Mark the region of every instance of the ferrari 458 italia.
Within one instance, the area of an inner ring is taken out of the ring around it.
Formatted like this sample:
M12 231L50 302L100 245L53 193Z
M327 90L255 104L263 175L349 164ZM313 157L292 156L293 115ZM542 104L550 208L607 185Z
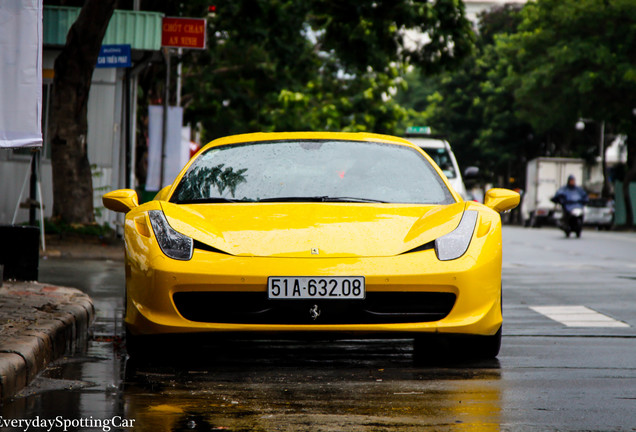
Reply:
M415 339L416 354L436 356L439 350L462 351L472 357L495 357L499 352L502 325L501 294L502 243L500 213L516 207L520 195L504 188L487 191L484 204L464 200L453 190L441 170L420 148L401 138L365 133L261 133L230 136L211 142L189 161L171 185L164 188L149 202L139 205L136 191L119 189L103 195L105 207L125 214L126 296L125 322L130 352L150 335L209 333L229 335L275 335L398 336Z

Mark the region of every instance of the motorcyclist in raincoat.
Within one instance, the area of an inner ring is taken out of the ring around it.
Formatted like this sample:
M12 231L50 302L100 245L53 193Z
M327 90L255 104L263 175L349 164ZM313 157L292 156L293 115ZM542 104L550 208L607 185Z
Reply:
M570 174L566 185L559 188L554 196L551 200L554 202L562 205L564 211L560 226L564 231L568 238L571 232L575 232L578 238L580 237L583 224L583 207L588 201L588 194L580 187L576 185L576 180L574 176Z

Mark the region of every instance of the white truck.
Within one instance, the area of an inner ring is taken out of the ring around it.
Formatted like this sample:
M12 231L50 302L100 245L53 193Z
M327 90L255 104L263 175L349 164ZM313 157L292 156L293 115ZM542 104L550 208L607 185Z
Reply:
M521 207L522 215L525 226L537 227L549 223L554 223L554 212L560 209L551 200L558 188L566 184L569 175L574 175L578 185L582 185L584 168L584 163L583 159L569 158L539 157L528 162L526 170L526 188L524 192Z

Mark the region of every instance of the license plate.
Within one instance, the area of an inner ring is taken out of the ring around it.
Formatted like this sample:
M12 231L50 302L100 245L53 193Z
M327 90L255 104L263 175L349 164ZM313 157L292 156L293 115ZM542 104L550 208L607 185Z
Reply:
M268 299L365 299L365 282L364 277L359 276L349 277L268 277Z

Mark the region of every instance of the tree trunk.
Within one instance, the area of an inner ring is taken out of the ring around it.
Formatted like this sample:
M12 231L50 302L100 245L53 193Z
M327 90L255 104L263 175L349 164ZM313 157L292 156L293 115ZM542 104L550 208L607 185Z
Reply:
M87 153L87 106L92 77L106 29L115 9L117 0L86 0L77 20L69 30L65 46L55 62L54 68L55 72L53 87L49 132L52 153L54 217L69 223L78 223L85 224L94 222L92 175Z

